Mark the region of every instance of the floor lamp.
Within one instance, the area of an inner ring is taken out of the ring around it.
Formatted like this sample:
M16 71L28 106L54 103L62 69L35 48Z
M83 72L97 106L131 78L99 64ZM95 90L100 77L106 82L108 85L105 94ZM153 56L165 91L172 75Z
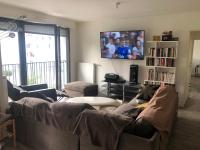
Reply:
M3 36L0 35L1 36L0 39L0 112L5 112L6 109L8 105L8 95L7 88L7 84L6 80L7 81L5 76L3 76L2 69L1 48L1 41L6 38L13 38L15 37L15 33L13 32L8 32L7 34L3 34Z

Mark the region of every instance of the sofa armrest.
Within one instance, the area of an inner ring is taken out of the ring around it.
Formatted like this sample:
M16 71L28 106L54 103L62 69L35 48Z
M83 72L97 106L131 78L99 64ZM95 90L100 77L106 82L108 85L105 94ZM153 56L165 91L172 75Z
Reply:
M56 89L52 88L50 89L42 89L38 90L30 91L30 93L38 92L46 96L51 98L55 101L57 101L57 96Z
M38 90L43 89L47 89L48 88L47 84L35 84L33 85L20 85L19 88L20 86L23 90L30 91Z

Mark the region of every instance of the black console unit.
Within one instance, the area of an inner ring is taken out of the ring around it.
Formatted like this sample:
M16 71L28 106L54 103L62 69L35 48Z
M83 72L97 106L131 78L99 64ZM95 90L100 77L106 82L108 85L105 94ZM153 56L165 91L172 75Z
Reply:
M115 99L120 99L124 101L129 101L135 97L137 95L141 88L141 85L139 84L131 84L122 79L117 80L119 81L108 81L104 80L104 82L107 82L107 96L112 98Z

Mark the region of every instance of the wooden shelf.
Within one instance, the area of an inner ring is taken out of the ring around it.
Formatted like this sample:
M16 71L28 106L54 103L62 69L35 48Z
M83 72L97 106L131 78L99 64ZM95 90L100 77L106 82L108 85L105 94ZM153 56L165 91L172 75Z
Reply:
M172 84L176 84L172 82L162 81L149 80L144 80L144 82L150 82L159 83Z
M147 41L147 43L179 43L179 41Z

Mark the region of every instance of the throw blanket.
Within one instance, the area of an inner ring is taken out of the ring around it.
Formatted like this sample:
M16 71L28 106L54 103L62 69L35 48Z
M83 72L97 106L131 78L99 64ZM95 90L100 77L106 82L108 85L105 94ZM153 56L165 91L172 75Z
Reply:
M88 104L68 103L62 103L58 102L54 103L50 103L41 99L35 98L27 97L18 101L10 103L10 113L17 117L20 116L37 120L42 122L48 125L51 125L57 128L64 130L68 130L73 131L74 127L75 127L76 119L79 114L86 109L94 109L93 107Z
M148 121L160 132L161 136L161 145L160 149L162 150L166 149L166 145L168 141L167 141L171 131L174 119L176 115L178 103L178 97L174 87L172 86L161 86L156 92L152 98L149 102L149 104L140 114L137 119L142 117L146 119Z
M74 131L74 135L75 134L83 136L88 136L94 145L104 147L105 150L117 150L119 138L123 131L126 126L131 123L132 119L132 118L124 116L125 115L117 115L94 110L84 110L80 115L78 120L77 125Z

